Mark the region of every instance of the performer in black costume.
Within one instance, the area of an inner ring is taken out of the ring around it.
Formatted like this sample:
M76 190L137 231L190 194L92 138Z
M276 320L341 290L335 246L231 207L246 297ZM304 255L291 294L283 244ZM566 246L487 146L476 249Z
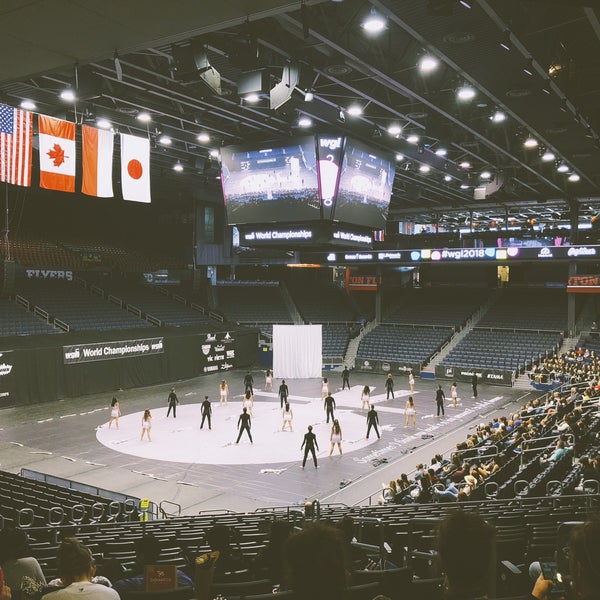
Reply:
M206 418L208 421L208 426L210 431L211 427L211 418L212 412L211 403L208 396L205 396L204 400L201 405L202 418L200 427L202 430Z
M179 401L175 392L175 388L171 388L171 392L169 393L168 400L168 407L167 418L171 412L171 408L173 411L173 418L176 418L176 407L178 403L179 405Z
M318 468L316 455L315 450L315 446L317 451L319 450L318 444L316 439L316 435L312 431L312 427L310 424L308 427L308 432L304 436L303 442L301 446L301 451L304 447L304 456L302 466L304 469L309 452L313 453L312 454L313 460L315 468Z
M242 435L244 431L246 431L251 443L253 443L253 441L250 429L251 427L251 420L250 416L247 412L247 408L243 408L243 411L240 415L237 425L239 429L239 434L237 439L235 443L238 444Z
M245 391L250 391L252 395L254 395L253 386L254 381L251 373L249 372L248 371L244 378L244 381Z
M472 378L472 389L473 395L471 396L475 399L476 399L478 395L478 389L477 391L478 381L477 375L474 371Z
M280 402L280 408L283 408L284 404L288 401L287 400L289 393L288 387L284 379L283 379L279 387L278 394L279 392Z
M377 412L372 404L369 411L367 414L367 432L366 437L368 440L371 428L373 427L377 436L380 440L380 435L378 430L378 426L379 422Z
M349 390L350 386L349 379L350 372L347 367L348 366L344 366L344 368L342 372L342 390L346 388L346 384Z
M393 400L394 396L394 384L393 379L391 373L389 373L385 381L385 387L387 394L386 399L390 399L390 393Z
M440 411L442 416L446 415L445 414L444 407L445 394L443 390L441 384L436 391L437 416L440 417Z
M326 409L326 413L327 423L329 422L330 415L333 422L334 418L334 410L336 405L335 400L331 395L327 395L324 400L324 408Z

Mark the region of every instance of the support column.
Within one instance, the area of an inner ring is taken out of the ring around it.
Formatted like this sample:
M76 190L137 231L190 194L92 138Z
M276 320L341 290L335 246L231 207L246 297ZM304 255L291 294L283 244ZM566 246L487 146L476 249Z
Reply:
M576 326L576 295L572 293L567 293L568 301L568 327L569 337L574 337L576 334L575 328ZM568 268L568 277L575 276L577 273L577 263L574 261L570 261Z
M376 323L380 323L382 316L382 309L381 311L382 303L383 285L378 285L377 287L375 299L375 315ZM382 272L381 267L377 266L376 272L378 279L379 281L382 276Z

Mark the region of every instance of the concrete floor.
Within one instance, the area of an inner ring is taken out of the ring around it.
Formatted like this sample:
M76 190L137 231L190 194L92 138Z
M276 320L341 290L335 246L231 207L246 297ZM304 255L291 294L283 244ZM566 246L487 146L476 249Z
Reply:
M471 399L468 383L458 387L462 402L456 409L447 400L445 418L434 417L436 381L417 379L414 396L418 411L416 429L404 428L404 406L409 393L407 382L396 380L396 399L387 400L382 392L384 376L352 373L352 389L333 393L337 403L337 416L343 429L343 455L328 456L330 427L326 422L320 394L320 379L288 380L294 417L294 433L280 431L282 422L277 394L261 392L265 375L257 369L253 372L256 383L253 426L254 445L245 437L235 446L237 417L240 413L244 371L227 372L231 398L227 406L218 405L219 374L145 388L117 392L122 412L119 430L107 428L110 393L0 410L0 469L15 472L27 468L159 502L166 501L181 506L182 515L217 509L248 511L261 507L297 505L309 499L348 504L375 502L383 484L403 472L411 473L418 462L428 462L438 451L448 456L458 441L463 440L476 423L510 412L539 393L481 384L477 401ZM373 433L367 441L365 412L360 410L360 389L369 384L381 424L381 441ZM309 462L302 470L300 445L308 423L313 425L320 446L318 470ZM213 402L213 428L200 430L200 403L206 393ZM142 411L149 407L153 411L152 442L140 441ZM180 400L177 419L166 418L166 397L173 384ZM333 387L342 383L340 373L327 372Z

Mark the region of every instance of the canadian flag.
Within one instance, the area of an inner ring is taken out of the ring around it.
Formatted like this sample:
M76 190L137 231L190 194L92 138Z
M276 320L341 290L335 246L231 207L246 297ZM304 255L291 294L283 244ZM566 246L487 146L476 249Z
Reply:
M125 134L121 134L121 174L122 194L124 199L127 200L147 203L151 203L150 184L150 143L148 138L143 138Z
M41 115L38 117L39 135L40 179L40 187L50 189L68 192L75 192L76 159L75 124L65 121Z
M82 193L98 197L109 198L113 197L112 173L113 167L114 134L110 131L103 130L88 126L82 124Z

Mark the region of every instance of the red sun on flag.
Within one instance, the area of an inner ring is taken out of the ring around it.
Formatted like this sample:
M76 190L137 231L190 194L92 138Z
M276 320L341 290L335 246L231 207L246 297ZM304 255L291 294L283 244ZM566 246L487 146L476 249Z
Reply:
M58 167L65 162L65 155L64 149L59 144L55 143L51 149L46 153L52 161L54 166Z
M140 161L136 159L131 159L127 164L127 171L130 177L137 180L141 178L143 173L143 169L142 165Z

